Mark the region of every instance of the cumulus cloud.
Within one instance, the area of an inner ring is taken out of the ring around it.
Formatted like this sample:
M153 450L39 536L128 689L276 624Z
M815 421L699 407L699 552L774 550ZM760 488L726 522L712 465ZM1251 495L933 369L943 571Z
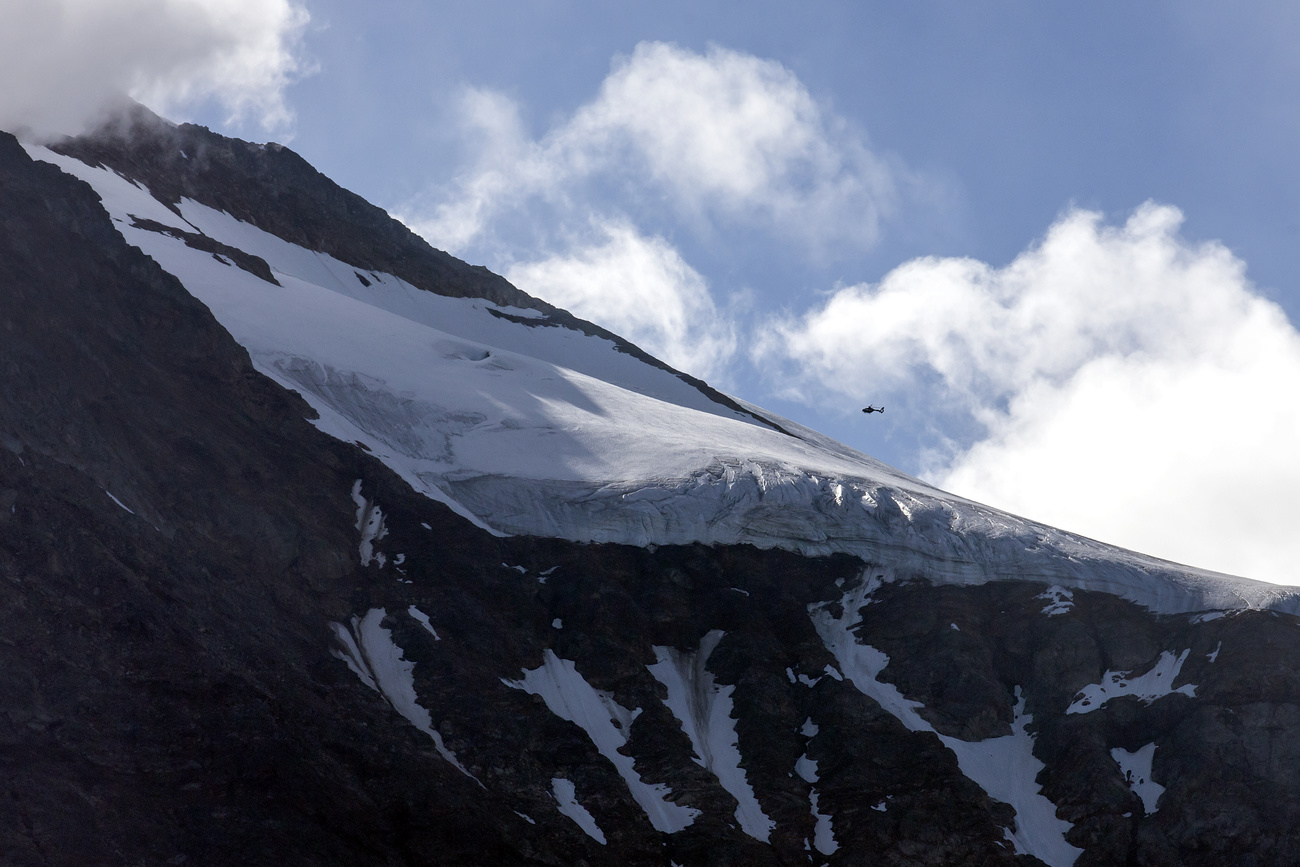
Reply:
M481 156L428 217L410 221L435 244L459 251L488 231L494 218L538 198L559 209L582 209L587 200L584 185L616 186L627 200L666 202L676 216L703 231L720 222L757 225L819 250L835 244L869 245L876 240L881 218L895 206L894 170L868 149L861 134L819 106L795 75L778 63L714 46L703 55L665 43L640 43L630 56L617 59L595 97L538 139L530 138L515 106L502 95L477 89L465 93L462 118Z
M45 135L79 133L129 96L164 114L212 99L228 110L231 123L251 119L268 128L283 128L291 119L282 91L301 69L297 48L309 14L293 0L0 0L0 79L6 84L0 94L0 129L26 128Z
M1174 208L1146 204L1120 226L1107 226L1098 214L1076 210L1061 217L1042 242L1002 269L967 259L918 259L893 270L879 285L842 287L808 315L775 323L762 348L800 366L804 394L832 392L852 397L911 393L915 406L961 407L974 423L971 434L930 467L927 476L954 492L1097 538L1186 563L1281 583L1300 584L1300 564L1292 540L1299 520L1300 410L1300 336L1279 307L1262 297L1247 280L1244 264L1220 244L1190 244L1179 235L1183 215Z
M666 240L644 237L624 222L600 226L601 241L544 260L512 267L505 276L525 291L559 305L584 318L601 323L675 367L705 378L720 374L736 347L735 328L717 309L703 277L690 267Z

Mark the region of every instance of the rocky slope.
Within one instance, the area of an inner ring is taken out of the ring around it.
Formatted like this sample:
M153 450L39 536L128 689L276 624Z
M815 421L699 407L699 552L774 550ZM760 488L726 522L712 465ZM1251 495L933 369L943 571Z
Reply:
M392 443L431 419L398 402L415 421L393 434L393 408L354 410L376 388L283 373L252 337L240 346L195 262L210 261L220 282L290 292L303 279L261 235L216 232L193 202L347 266L351 293L402 280L426 293L483 299L482 319L505 327L546 316L546 334L609 339L486 274L438 253L280 147L249 145L143 117L56 150L147 186L160 213L112 214L113 190L83 183L0 134L0 587L1 862L31 864L1274 864L1299 861L1300 635L1292 595L1068 540L1026 523L998 536L977 523L1009 520L953 502L927 509L906 477L863 464L862 491L891 504L847 551L705 538L664 545L634 495L602 504L602 526L651 528L638 545L503 530L450 494L428 464L402 463ZM695 414L696 425L831 448L655 364L650 375L602 361L607 383ZM511 371L561 376L494 347L476 361L508 396ZM801 485L772 476L756 500L798 506ZM927 527L949 513L960 515L940 528L970 563L953 567ZM571 376L563 381L602 407L602 386ZM476 353L492 324L464 337ZM1206 598L1242 603L1188 611ZM442 323L476 321L444 307ZM447 437L463 450L476 427ZM344 418L390 423L346 428ZM854 517L822 508L847 527Z

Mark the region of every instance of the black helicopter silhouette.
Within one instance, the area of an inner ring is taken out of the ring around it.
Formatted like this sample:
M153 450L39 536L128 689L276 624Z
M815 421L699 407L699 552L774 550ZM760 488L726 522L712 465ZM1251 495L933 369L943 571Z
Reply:
M884 412L884 406L877 408L871 405L867 407L861 410L863 411L861 412L869 414L877 412L882 413Z

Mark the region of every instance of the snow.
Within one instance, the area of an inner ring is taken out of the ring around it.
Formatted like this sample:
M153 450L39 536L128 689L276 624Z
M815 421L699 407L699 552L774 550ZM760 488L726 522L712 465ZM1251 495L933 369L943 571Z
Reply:
M742 768L735 722L732 717L734 685L718 685L713 674L706 669L707 661L724 634L721 630L712 630L703 637L697 652L683 652L674 648L655 646L656 663L647 667L651 673L667 690L666 704L681 724L695 751L694 761L714 774L724 789L735 798L738 804L735 816L745 834L767 843L775 824L762 810Z
M839 600L843 611L833 618L826 603L809 606L816 630L854 686L902 722L909 730L935 733L942 743L956 755L961 772L982 787L993 798L1013 806L1016 813L1016 828L1007 830L1018 852L1034 855L1052 867L1069 867L1082 851L1064 840L1072 824L1058 818L1055 807L1042 793L1035 779L1045 765L1033 756L1033 738L1027 728L1033 717L1024 712L1024 700L1017 686L1012 734L972 743L938 733L918 712L924 705L904 697L894 685L877 680L879 675L888 664L890 658L878 649L859 643L852 630L861 622L860 611L872 593L881 586L882 578L874 574Z
M1048 605L1043 608L1041 613L1050 617L1068 613L1073 607L1073 592L1059 585L1052 585L1045 592L1034 598L1048 600Z
M340 440L362 443L417 490L490 532L641 545L746 543L816 555L847 553L959 585L1023 576L1065 590L1083 588L1113 593L1163 613L1261 607L1300 612L1300 591L1182 567L1089 540L952 496L795 423L736 400L750 415L725 406L683 380L617 349L610 341L563 327L534 327L509 319L537 319L539 312L498 306L482 299L438 297L382 272L367 271L371 286L363 286L353 265L282 240L223 213L183 198L179 218L133 182L31 144L27 152L92 184L124 237L178 278L248 351L257 369L300 394L321 416L312 423ZM131 227L131 215L206 235L266 260L280 287L228 266L174 238Z
M1191 624L1200 624L1213 621L1222 618L1227 614L1223 611L1212 611L1197 615L1191 618Z
M808 783L818 783L817 762L808 758L809 757L805 754L796 760L795 769L796 773Z
M105 490L105 492L110 499L117 505L124 510L133 515L136 513L125 505L115 496L109 491Z
M383 695L394 709L413 725L432 739L439 754L462 773L481 786L481 782L468 771L451 750L446 747L439 732L432 728L429 712L418 703L413 676L414 663L404 659L403 650L392 640L391 631L381 626L386 609L371 609L362 617L352 617L351 630L337 622L330 624L345 649L334 654L343 659L365 684Z
M432 635L435 640L442 640L431 623L428 615L412 604L408 609L408 614L414 619L421 623L424 629Z
M819 812L819 793L814 787L810 791L810 809L815 822L813 846L823 855L831 855L840 847L834 838L831 816ZM817 761L810 759L806 753L796 760L795 771L803 780L811 785L819 781ZM808 739L815 736L819 730L809 717L801 728L801 734Z
M666 799L672 791L664 784L646 784L634 768L634 759L619 751L626 745L631 724L641 710L628 710L616 702L611 694L593 689L576 669L574 662L557 657L549 648L545 652L543 664L536 669L524 671L524 679L517 681L502 680L506 685L542 697L550 710L558 716L581 727L592 741L599 753L613 764L655 829L664 833L674 833L688 827L701 812L695 809L679 805Z
M357 478L350 495L357 506L356 528L360 533L359 554L361 566L367 566L372 562L377 562L381 568L385 565L386 559L385 554L374 552L374 542L385 537L387 533L382 512L379 507L362 495L362 480Z
M1117 747L1110 751L1130 789L1138 795L1143 803L1145 814L1156 813L1157 803L1166 788L1151 780L1151 770L1156 746L1154 742L1140 748L1135 752L1129 752Z
M559 630L563 629L563 624L562 619L557 617L553 619L552 624L552 628Z
M831 817L819 811L819 793L814 789L810 794L811 812L815 822L813 846L821 854L829 856L839 849L839 844L834 838Z
M1215 663L1222 647L1222 641L1219 641L1214 650L1206 655L1207 660L1211 663Z
M577 824L582 831L602 845L606 845L606 838L591 815L576 799L575 786L568 780L561 778L552 778L552 792L558 804L558 810Z
M536 821L526 814L516 810L517 811L511 811L531 825L535 825Z
M1103 676L1100 683L1085 686L1067 709L1066 714L1087 713L1099 708L1111 699L1131 695L1148 704L1164 696L1174 693L1195 697L1196 685L1186 684L1175 689L1173 685L1191 649L1187 649L1176 657L1169 651L1163 651L1153 666L1144 674L1134 677L1128 672L1107 671Z

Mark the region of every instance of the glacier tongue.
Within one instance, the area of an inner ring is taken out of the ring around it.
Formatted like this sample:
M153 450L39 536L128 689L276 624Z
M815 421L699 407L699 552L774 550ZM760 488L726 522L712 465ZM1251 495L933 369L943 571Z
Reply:
M359 442L423 493L490 532L641 545L744 543L813 555L847 553L937 582L976 583L1011 577L1113 593L1164 613L1263 606L1300 613L1297 591L1196 570L1114 548L951 496L801 426L740 402L727 406L673 374L619 351L612 342L542 320L537 312L423 291L392 275L366 270L296 245L186 198L175 214L134 182L35 145L28 153L92 184L125 238L149 254L208 306L265 374L301 394L320 415L317 426L342 440ZM137 222L136 217L191 234L195 231L267 262L278 285Z

